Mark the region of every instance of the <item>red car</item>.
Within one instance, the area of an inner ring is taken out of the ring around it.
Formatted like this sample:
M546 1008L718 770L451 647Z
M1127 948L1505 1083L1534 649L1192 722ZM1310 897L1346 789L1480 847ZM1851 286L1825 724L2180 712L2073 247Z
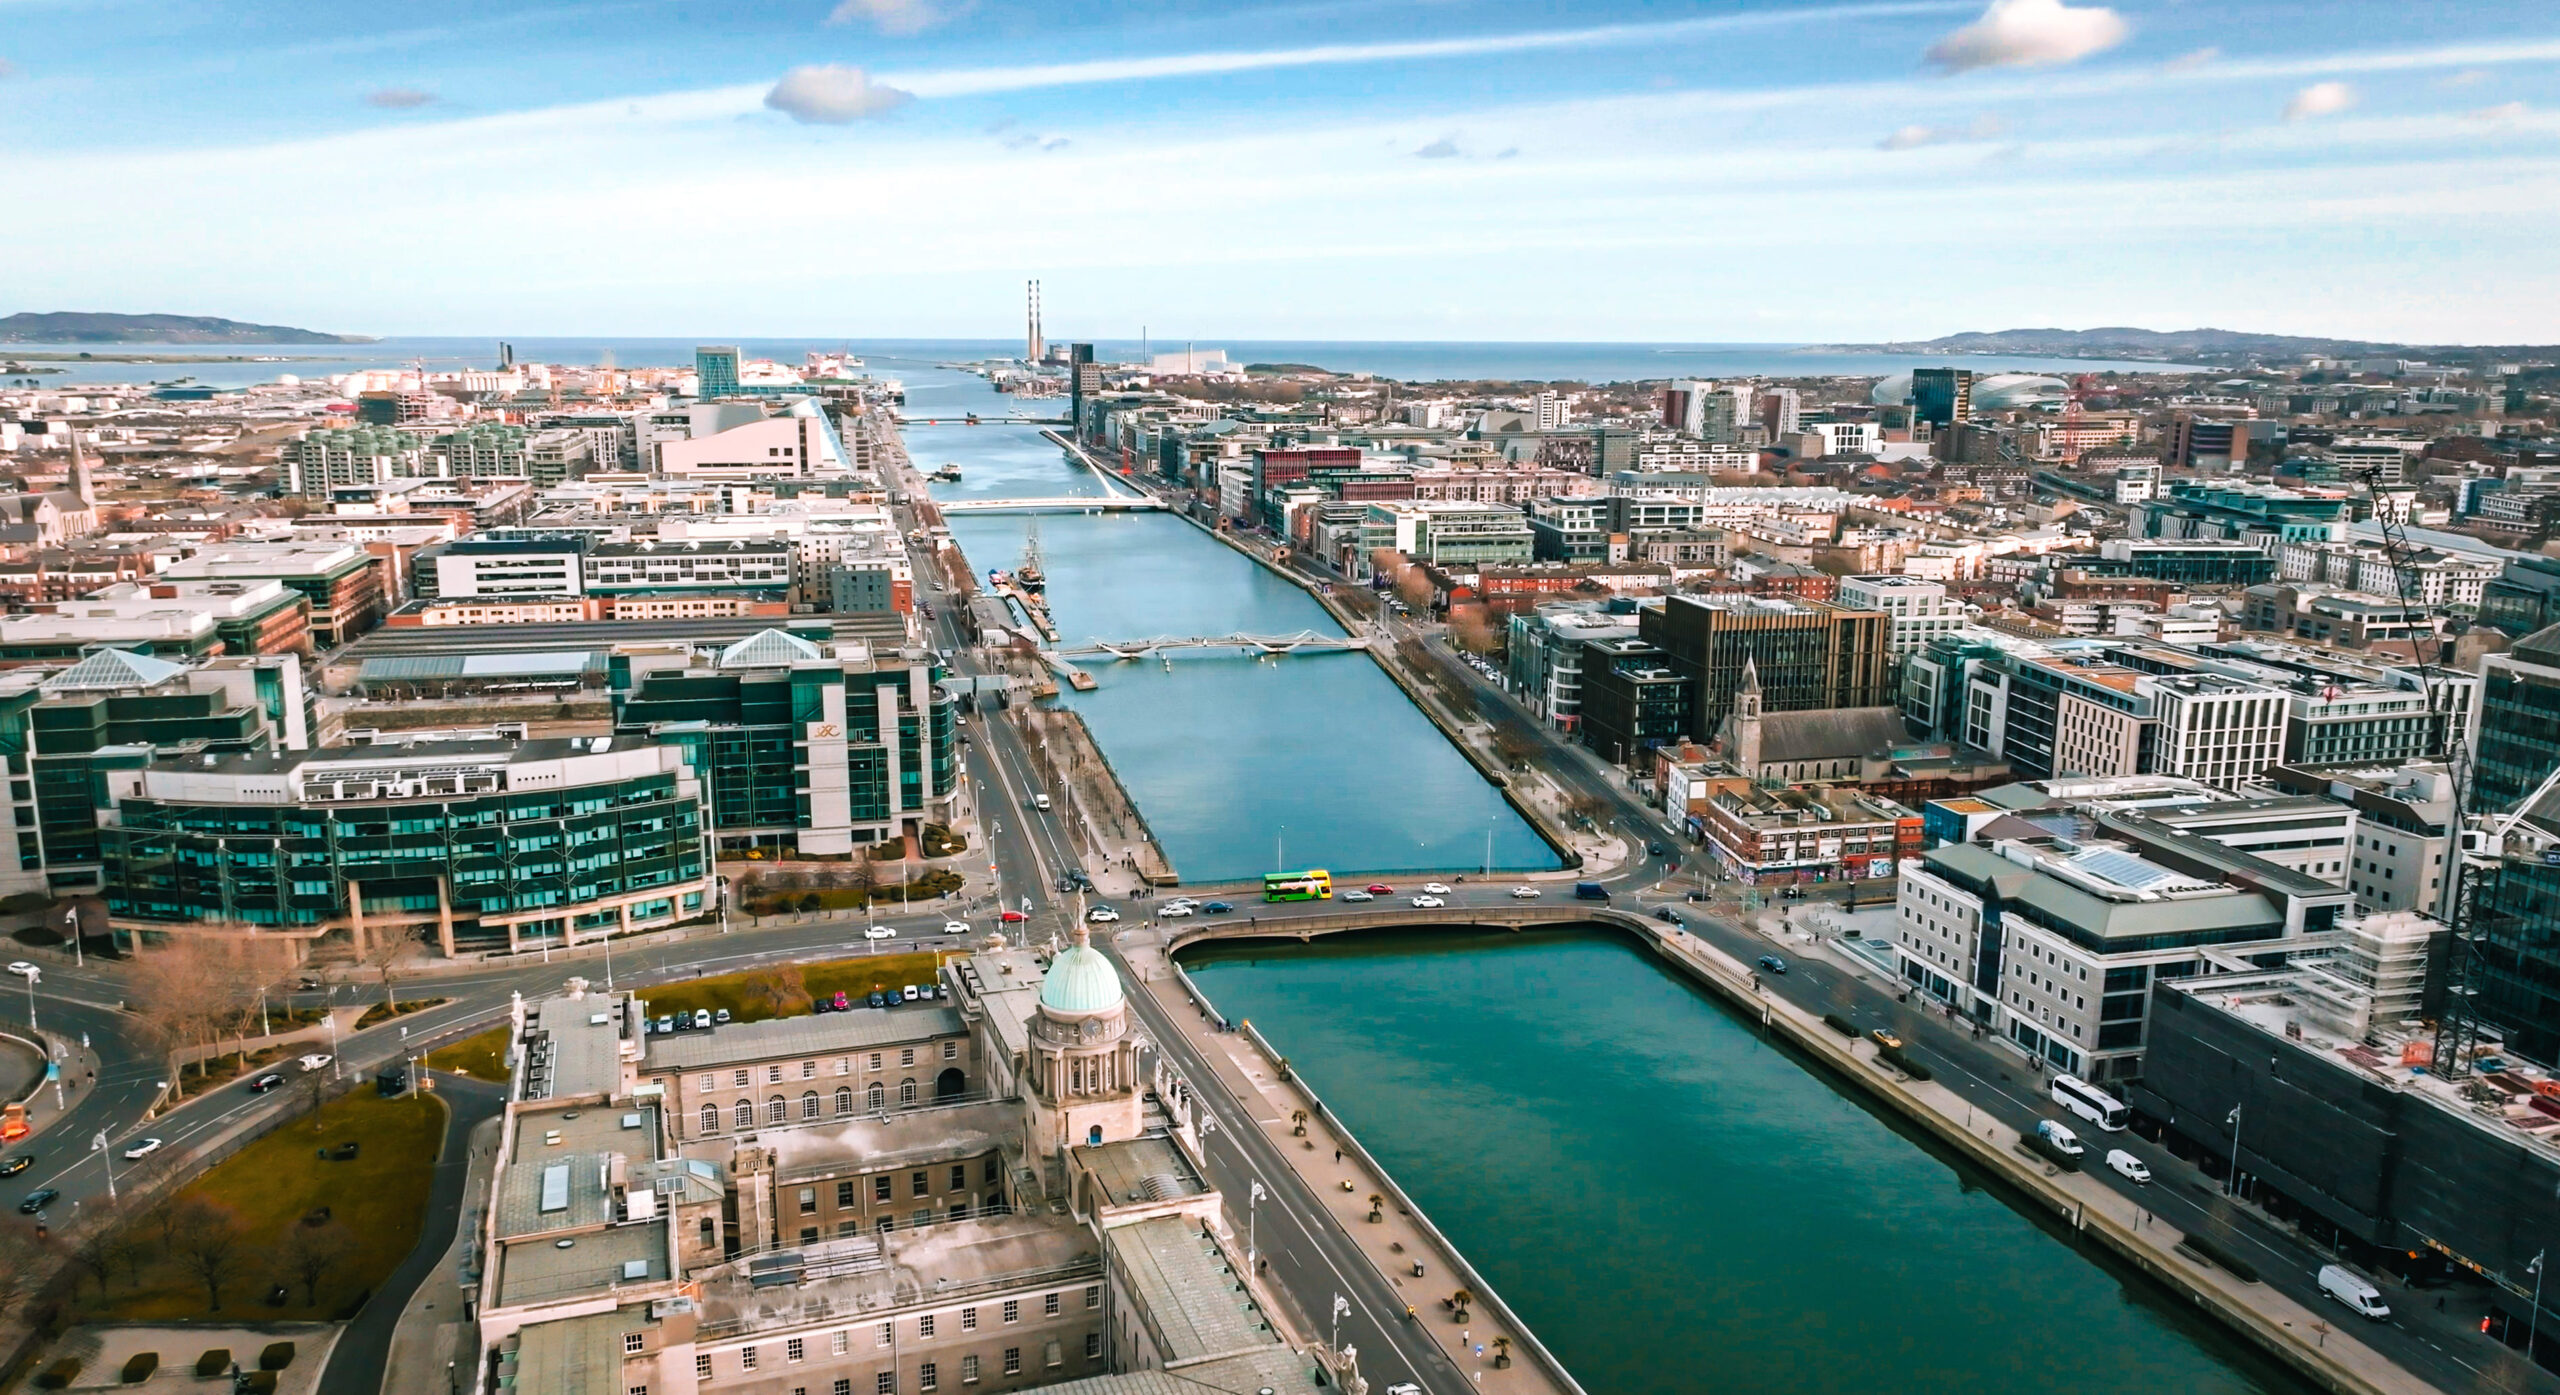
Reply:
M999 918L1001 923L1010 924L1024 922L1027 918L1022 912L1009 910L1001 913Z
M1393 895L1393 887L1380 883L1372 883L1364 889L1373 895Z

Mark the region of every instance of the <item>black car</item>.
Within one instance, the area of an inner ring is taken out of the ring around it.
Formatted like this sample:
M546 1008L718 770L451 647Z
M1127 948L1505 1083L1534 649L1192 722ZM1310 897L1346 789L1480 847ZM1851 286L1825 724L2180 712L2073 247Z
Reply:
M248 1091L254 1094L262 1094L281 1087L285 1084L285 1078L279 1074L270 1072L250 1081L247 1087Z
M1653 918L1674 925L1681 925L1685 924L1680 914L1670 906L1662 906L1654 909L1652 913Z
M1669 855L1672 850L1668 844L1660 841L1655 841L1648 844L1647 851L1650 856L1661 857Z
M33 1154L21 1154L11 1158L4 1164L0 1164L0 1176L11 1176L28 1169L33 1165L35 1158Z
M1221 901L1213 901L1203 904L1200 909L1207 914L1230 914L1235 909L1231 904Z
M1782 975L1788 972L1788 965L1783 959L1773 955L1763 955L1757 960L1758 967L1767 972Z
M867 1005L872 1008L881 1008L885 1006L884 995L876 990L868 994Z
M58 1189L50 1188L43 1188L31 1194L22 1201L18 1209L22 1215L35 1215L41 1212L60 1195Z

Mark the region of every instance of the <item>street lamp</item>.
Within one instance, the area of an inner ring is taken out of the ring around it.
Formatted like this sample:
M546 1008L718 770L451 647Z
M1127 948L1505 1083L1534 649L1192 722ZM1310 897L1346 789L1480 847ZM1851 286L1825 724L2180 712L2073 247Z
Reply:
M1340 1352L1339 1333L1339 1319L1350 1312L1350 1304L1338 1291L1333 1297L1331 1310L1332 1320L1329 1344L1329 1350L1336 1353Z
M74 905L65 908L67 928L75 950L75 966L85 968L85 956L79 919L78 908Z
M112 1163L112 1153L106 1131L100 1130L94 1135L92 1147L100 1154L105 1171L111 1207L117 1202L117 1192Z
M41 1036L37 1021L37 1007L35 990L40 978L40 970L30 965L24 973L28 993L29 1015L31 1034Z
M2525 1355L2530 1362L2534 1359L2542 1299L2542 1284L2546 1251L2537 1251L2536 1255L2528 1266L2528 1270L2536 1279L2532 1312L2529 1318L2528 1341Z
M2242 1106L2236 1103L2226 1120L2233 1130L2233 1144L2231 1161L2224 1188L2226 1196L2233 1196L2240 1168L2240 1146L2242 1115Z
M1249 1197L1248 1247L1248 1266L1258 1273L1258 1202L1266 1196L1265 1187L1257 1180L1250 1182Z

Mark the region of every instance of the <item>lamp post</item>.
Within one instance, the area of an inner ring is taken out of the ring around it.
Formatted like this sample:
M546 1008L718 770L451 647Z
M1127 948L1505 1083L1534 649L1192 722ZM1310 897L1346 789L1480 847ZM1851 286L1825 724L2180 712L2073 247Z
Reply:
M1329 1350L1336 1353L1340 1352L1339 1333L1339 1319L1350 1311L1350 1304L1338 1291L1333 1297L1331 1312L1332 1319L1329 1343Z
M67 928L75 950L75 966L85 968L85 956L77 905L65 908Z
M113 1156L105 1130L99 1130L93 1138L93 1148L100 1154L106 1175L107 1186L111 1206L117 1202L117 1191L112 1164Z
M2242 1113L2242 1105L2236 1104L2226 1119L2233 1131L2233 1144L2231 1162L2224 1189L2226 1196L2234 1195L2240 1168L2240 1148Z
M2533 1310L2529 1318L2528 1339L2526 1355L2528 1361L2533 1361L2538 1337L2538 1321L2541 1308L2544 1262L2547 1251L2538 1251L2528 1267L2528 1272L2534 1275L2536 1281L2534 1291Z
M1267 1194L1259 1180L1250 1182L1249 1195L1248 1247L1248 1268L1258 1272L1258 1202Z
M29 1015L31 1035L40 1035L37 1019L37 1007L35 990L40 978L40 971L31 965L24 974L28 993Z

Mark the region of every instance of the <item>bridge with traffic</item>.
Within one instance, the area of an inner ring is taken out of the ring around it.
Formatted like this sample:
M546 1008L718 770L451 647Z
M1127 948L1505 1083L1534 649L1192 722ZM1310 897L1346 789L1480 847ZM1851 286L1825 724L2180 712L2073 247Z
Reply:
M1221 650L1234 649L1262 656L1307 652L1339 652L1369 649L1370 637L1303 631L1286 635L1231 634L1214 636L1170 636L1130 640L1093 640L1081 645L1057 647L1044 652L1044 657L1057 661L1093 658L1135 660L1177 649Z
M1162 510L1168 507L1164 500L1150 496L1108 495L936 500L936 508L944 514L976 512L995 513L1089 513Z

